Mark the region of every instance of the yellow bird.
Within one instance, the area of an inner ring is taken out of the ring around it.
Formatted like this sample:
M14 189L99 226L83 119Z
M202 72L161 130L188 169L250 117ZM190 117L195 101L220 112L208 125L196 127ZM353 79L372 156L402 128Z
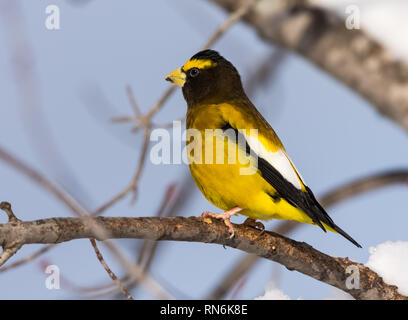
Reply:
M187 130L187 150L190 170L196 184L208 201L225 211L220 214L204 212L202 216L222 219L228 227L232 237L235 231L230 220L231 216L238 213L249 217L251 221L258 219L262 220L277 219L295 220L304 223L309 223L340 234L357 246L361 247L358 243L339 227L333 221L318 202L310 189L305 183L287 154L279 138L269 124L258 111L245 94L238 71L232 64L213 50L204 50L194 55L181 67L167 75L165 79L181 87L188 108L186 124Z

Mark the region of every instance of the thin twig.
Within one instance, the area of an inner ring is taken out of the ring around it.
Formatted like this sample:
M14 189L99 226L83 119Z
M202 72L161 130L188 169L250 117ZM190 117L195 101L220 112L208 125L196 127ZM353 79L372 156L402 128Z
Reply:
M152 126L155 128L169 129L173 128L174 124L174 122L180 122L182 125L185 122L186 118L185 116L184 116L180 118L167 123L160 124L156 123L155 122Z
M72 211L75 212L80 212L82 207L80 203L76 199L72 197L60 187L56 184L52 182L31 167L26 164L6 150L0 146L0 160L2 160L8 165L17 171L23 174L47 191L60 201Z
M108 274L128 300L134 300L132 296L130 294L122 284L121 282L108 266L105 261L96 244L95 238L91 238L90 240L98 259L105 269Z
M52 248L56 246L55 244L50 244L44 246L40 249L34 253L13 263L7 265L1 268L0 269L0 273L10 270L25 264L34 260L51 249Z
M0 255L0 266L1 266L6 262L21 248L23 244L21 242L17 241L2 241L4 242L0 242L0 246L1 245L3 250ZM21 222L15 215L11 207L11 204L7 202L1 202L0 205L0 210L2 210L7 213L8 219L8 224L19 225Z
M116 118L112 120L120 122L139 120L133 129L133 131L137 130L144 125L146 130L152 126L152 118L164 105L175 91L177 87L173 85L171 85L145 115L136 114L138 115L136 117L128 116ZM202 49L210 48L229 28L251 10L258 0L248 0L236 10L230 14L223 24L220 25L204 45ZM144 161L140 159L137 171L131 183L111 199L93 212L91 216L97 216L101 214L117 202L125 197L130 192L136 189L138 180L140 175L139 171L143 166ZM135 101L133 94L127 95L131 99L131 104L135 109L135 105L133 101ZM149 145L145 143L143 146L144 150ZM135 110L140 110L137 106Z
M139 161L138 166L130 184L120 192L107 202L93 212L92 212L91 216L95 217L101 214L116 203L127 195L130 191L136 192L137 185L142 173L144 166L148 149L150 138L150 127L145 127L144 139L142 149L139 157ZM135 198L134 195L133 202Z
M1 266L11 258L22 246L22 244L18 244L8 247L3 247L3 250L0 255L0 266Z
M130 104L133 109L134 112L136 116L140 116L142 114L140 109L136 101L132 88L128 85L126 87L126 91Z
M248 0L243 3L243 4L230 14L226 21L219 27L206 43L202 48L203 50L208 48L212 46L230 27L245 16L254 6L259 0Z
M11 204L8 202L1 202L0 205L0 210L2 210L6 213L8 217L8 221L11 222L18 222L20 221L15 215L11 207Z
M201 48L201 50L207 49L214 45L216 41L220 39L233 25L249 12L259 0L248 0L243 3L240 7L231 13L228 17L215 31L205 43ZM146 117L150 119L161 109L164 104L171 96L177 88L177 86L173 85L167 89L160 98L147 113ZM134 117L120 117L121 121L130 121L134 120Z
M77 201L74 197L64 190L47 179L32 168L1 148L0 149L0 158L17 171L24 174L36 183L58 199L63 203L77 216L87 224L98 236L103 238L110 235L106 231L91 218L87 209ZM119 257L122 265L132 277L138 276L135 279L143 278L142 283L153 295L163 299L168 299L172 295L167 294L165 290L154 280L150 276L145 274L140 266L129 263L117 247L107 241L104 245L117 257ZM10 249L5 252L3 251L5 258L6 256L8 260L14 252ZM13 248L17 248L17 246L13 244Z
M170 87L144 117L147 120L143 123L145 127L145 138L138 167L131 184L120 193L112 199L95 211L92 215L98 215L118 201L131 191L135 192L139 180L142 172L148 147L149 138L151 123L151 118L160 110L163 105L175 90L175 87ZM85 208L66 192L57 186L51 183L17 160L12 162L15 167L23 168L23 171L55 195L60 199L78 216L85 220L84 222L89 223L91 227L96 233L101 238L109 235L101 228L90 219ZM250 0L235 12L231 14L227 20L215 33L206 44L204 48L211 46L231 25L242 17L256 1ZM127 92L132 106L137 116L140 116L140 112L129 86ZM115 250L113 244L106 244L123 264L127 264L126 260ZM14 254L20 247L15 245L13 254L11 248L4 249L2 255L5 257ZM128 269L134 274L139 274L132 268ZM98 256L97 248L93 245L95 251ZM46 251L42 250L40 254Z
M168 186L160 206L158 210L155 215L156 217L171 216L174 210L176 204L181 194L180 189L174 182ZM160 242L148 240L144 240L139 250L139 254L136 263L142 266L145 273L148 273L158 247ZM91 297L93 298L105 296L110 296L117 293L116 288L112 289L113 285L111 284L88 288L87 287L86 293L92 292L95 294ZM119 280L123 283L126 283L126 288L134 288L140 281L133 280L128 276L130 275L126 275ZM100 291L106 291L101 294Z
M1 47L4 49L9 49L9 60L16 83L17 95L23 123L22 128L25 132L30 146L32 147L38 158L60 185L68 187L76 198L84 202L88 201L89 197L75 176L72 169L68 164L65 157L61 154L59 146L53 135L42 108L41 90L40 86L41 82L36 65L36 58L30 42L30 35L27 31L27 26L24 20L24 11L22 5L22 1L8 0L2 0L2 10L0 10L0 19L3 24L2 28L5 32L6 45Z

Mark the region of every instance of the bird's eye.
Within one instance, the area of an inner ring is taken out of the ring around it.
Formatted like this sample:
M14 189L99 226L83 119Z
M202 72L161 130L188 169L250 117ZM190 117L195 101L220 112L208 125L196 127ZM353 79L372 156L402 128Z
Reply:
M191 77L195 77L198 76L199 72L200 73L199 69L194 67L195 68L190 69L189 74Z

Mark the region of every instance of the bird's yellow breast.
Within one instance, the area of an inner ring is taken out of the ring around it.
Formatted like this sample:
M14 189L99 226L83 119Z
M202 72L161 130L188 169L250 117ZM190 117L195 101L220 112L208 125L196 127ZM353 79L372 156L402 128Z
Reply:
M282 198L277 202L270 196L276 194L276 190L263 179L256 166L243 149L237 147L236 143L226 138L220 129L224 126L226 121L241 129L259 129L260 125L253 116L249 115L245 111L234 108L229 104L220 104L218 105L206 105L198 106L188 110L187 117L187 129L193 129L200 133L202 144L190 150L187 146L187 156L191 162L189 166L193 177L198 187L207 199L216 206L224 210L228 210L237 206L244 209L241 213L252 218L266 220L273 218L286 219L305 220L304 213L294 208ZM269 150L276 150L282 146L279 139L274 137L274 139L269 138ZM210 128L215 131L213 137L207 133ZM259 136L266 139L265 135L261 132ZM243 172L252 172L252 174L243 174ZM191 138L187 143L193 142Z

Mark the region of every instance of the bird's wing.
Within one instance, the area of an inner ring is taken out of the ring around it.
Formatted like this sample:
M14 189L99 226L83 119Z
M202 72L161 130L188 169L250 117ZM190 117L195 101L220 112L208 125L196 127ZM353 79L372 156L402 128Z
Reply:
M238 134L244 135L247 145L247 149L252 151L254 155L261 159L261 163L265 162L279 173L283 181L279 184L288 183L297 189L305 191L306 187L303 179L290 159L286 152L282 143L277 135L269 124L249 101L245 103L226 104L221 108L224 130L230 128L236 130Z
M305 213L319 226L325 231L323 223L331 227L335 224L325 211L316 200L312 192L306 185L287 154L280 140L272 128L252 104L249 102L244 106L226 106L223 113L225 122L223 129L234 129L239 140L245 139L246 144L245 148L247 153L253 155L257 161L259 172L264 179L277 191L277 195L270 195L274 197L278 196L284 199L292 205L300 209ZM249 129L257 129L255 132Z
M320 210L312 210L315 206L311 191L303 182L284 149L278 148L274 151L268 150L259 134L255 135L251 135L251 131L234 128L229 122L222 129L225 131L229 129L234 129L236 138L235 142L245 141L245 146L239 144L239 147L244 148L247 154L252 156L255 160L259 174L276 190L277 194L271 194L271 197L275 197L283 198L292 205L299 208L312 218L312 220L324 230L325 229L321 222L327 223L329 218L327 214L328 219L322 214L320 214Z
M262 137L260 140L259 134L254 135L248 134L244 134L247 144L250 149L261 161L262 165L269 165L273 167L282 177L288 183L292 184L296 189L301 190L305 190L305 185L302 178L298 172L284 149L279 147L274 151L268 150L262 142Z
M234 129L237 138L236 142L245 140L245 146L239 146L245 148L246 153L254 155L258 165L258 170L261 175L278 193L270 196L272 197L281 197L294 206L300 209L311 218L314 223L326 231L324 224L340 234L357 246L361 247L355 240L339 227L338 227L319 203L310 189L305 183L287 154L279 138L269 124L262 116L252 104L248 101L243 107L239 105L233 106L228 104L223 112L224 120L223 129ZM251 128L256 130L256 134L251 134Z

